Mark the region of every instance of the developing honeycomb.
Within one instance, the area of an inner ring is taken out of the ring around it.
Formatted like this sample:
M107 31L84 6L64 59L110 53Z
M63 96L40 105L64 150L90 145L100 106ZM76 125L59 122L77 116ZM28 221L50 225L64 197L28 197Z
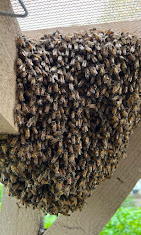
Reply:
M57 31L49 35L45 35L38 40L30 40L23 36L18 39L17 78L17 98L15 110L15 121L19 128L19 136L7 135L1 135L0 144L0 181L9 188L9 196L14 196L27 206L31 206L52 214L60 214L69 215L69 211L81 210L86 200L91 194L94 189L106 178L110 178L112 174L117 167L120 159L126 157L126 151L130 135L135 127L139 123L141 114L141 101L140 97L141 87L141 41L136 36L123 32L117 34L109 30L104 32L91 29L88 32L78 33L71 35L63 35Z

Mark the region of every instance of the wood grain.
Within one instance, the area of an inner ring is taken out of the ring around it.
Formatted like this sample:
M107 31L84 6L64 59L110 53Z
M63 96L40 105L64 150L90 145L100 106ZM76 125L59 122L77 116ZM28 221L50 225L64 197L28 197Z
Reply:
M43 218L41 214L38 210L34 210L30 208L25 209L24 205L18 204L18 200L14 198L8 196L6 188L4 188L3 193L2 202L2 206L0 216L0 234L3 235L38 235L38 232L40 228L40 224L42 227L43 222Z
M109 23L98 24L81 26L64 27L62 28L60 27L56 28L52 28L37 30L25 31L21 32L26 36L30 38L38 38L44 35L45 34L52 33L57 30L59 30L59 32L63 34L79 32L86 31L91 28L95 28L98 30L102 30L104 31L110 29L115 32L119 32L123 30L124 30L131 33L136 35L140 37L141 37L141 18L140 20L132 21L125 21Z

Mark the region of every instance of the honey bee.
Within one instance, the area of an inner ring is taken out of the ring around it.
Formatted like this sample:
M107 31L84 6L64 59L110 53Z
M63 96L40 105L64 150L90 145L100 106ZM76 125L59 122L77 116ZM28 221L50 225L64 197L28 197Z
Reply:
M112 92L113 94L117 93L118 89L119 91L120 85L121 84L118 84L112 88Z
M24 135L22 135L21 138L21 144L24 145L26 144L26 139Z
M59 149L58 147L57 154L57 155L61 155L63 153L63 149L60 147Z
M17 166L17 170L22 173L22 170L23 172L26 168L25 164L21 162L19 162Z
M80 116L82 112L82 108L80 108L78 109L76 114L78 115L76 116Z
M71 154L69 157L69 161L71 164L75 164L75 154Z
M35 123L35 117L33 115L33 117L29 119L26 125L29 129L32 125L36 124Z
M50 105L46 105L44 109L44 111L46 114L49 113L50 107Z
M74 87L72 83L69 83L69 88L72 92L74 89Z
M46 91L45 87L43 87L42 86L40 95L43 96L45 95Z
M87 61L85 60L83 60L82 64L82 68L86 68L87 64Z
M31 130L27 129L25 131L25 138L28 139L30 138L30 131Z
M42 145L40 141L38 141L37 144L37 148L40 152L42 148Z
M33 152L32 157L34 161L34 164L37 165L38 165L38 157L36 153L34 153Z
M18 152L18 154L17 152L18 157L23 158L25 154L24 152L24 148L21 147Z
M101 159L103 159L105 155L105 150L104 149L100 151L100 155Z
M7 153L8 149L6 145L1 145L2 152L5 154Z
M76 67L78 71L81 70L81 66L79 62L76 62Z
M25 44L26 46L25 41L23 37L19 37L18 40L18 45L24 48L25 48Z
M20 102L24 102L25 101L24 94L21 90L19 93L19 96L18 97Z
M22 105L22 110L24 113L25 114L29 113L29 110L26 104L24 102Z
M43 130L41 134L41 139L43 142L46 138L46 131Z
M125 119L126 118L128 117L128 113L124 110L122 111L122 115Z
M14 147L16 144L18 140L19 139L15 137L13 138L12 139L10 142L11 147Z
M38 85L35 90L35 94L39 96L40 96L40 87ZM32 79L32 81L33 81L33 80ZM35 80L34 81L35 83Z
M85 78L88 80L90 76L90 72L89 69L86 68L85 71Z
M63 186L62 182L58 182L56 186L56 187L58 191L62 190Z
M135 56L134 55L130 53L128 56L128 57L131 61L135 61Z

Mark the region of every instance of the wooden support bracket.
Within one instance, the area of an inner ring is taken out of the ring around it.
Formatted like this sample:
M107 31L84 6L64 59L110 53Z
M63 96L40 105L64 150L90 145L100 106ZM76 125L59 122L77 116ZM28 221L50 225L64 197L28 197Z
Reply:
M14 117L13 112L15 104L16 81L16 74L15 63L17 51L16 48L16 41L17 37L20 33L20 29L16 18L12 18L3 16L0 15L0 133L17 134L18 130L15 124L14 123ZM8 0L1 0L0 3L0 10L3 11L12 11L12 7L10 1Z

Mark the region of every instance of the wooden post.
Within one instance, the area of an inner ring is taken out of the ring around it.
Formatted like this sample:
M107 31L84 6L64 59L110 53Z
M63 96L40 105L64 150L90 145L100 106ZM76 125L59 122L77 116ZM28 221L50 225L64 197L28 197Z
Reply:
M20 29L16 18L1 16L0 14L0 133L16 134L18 133L18 129L17 128L14 124L14 118L13 111L15 103L16 80L16 76L15 63L17 51L16 48L16 41L17 37L20 33ZM12 11L12 9L11 4L9 0L0 0L0 10L3 11Z
M38 235L39 231L40 229L40 231L44 229L44 221L43 223L44 218L42 214L37 210L32 210L34 209L30 208L25 209L25 207L19 203L20 202L16 199L8 196L6 188L4 188L3 193L2 202L2 206L0 216L0 234L3 235Z

